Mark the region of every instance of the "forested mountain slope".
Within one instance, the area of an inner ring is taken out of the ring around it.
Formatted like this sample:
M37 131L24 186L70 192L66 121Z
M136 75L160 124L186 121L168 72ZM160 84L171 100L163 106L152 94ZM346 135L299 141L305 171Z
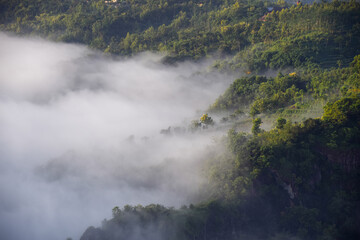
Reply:
M324 4L305 4L291 5L284 2L279 4L263 1L240 1L236 0L188 1L175 0L163 1L145 1L125 0L112 3L101 1L71 0L60 1L18 0L1 0L0 4L1 18L1 29L22 34L35 34L59 41L83 43L106 52L124 55L130 55L143 51L158 51L167 53L170 62L183 59L197 59L216 54L237 56L228 65L235 69L240 67L250 71L261 71L269 68L298 67L316 64L326 67L349 64L358 51L360 39L360 5L357 1L344 2L336 1Z
M352 94L358 91L359 85L358 75L356 71L356 66L359 61L359 56L356 56L354 61L348 67L328 69L316 68L308 68L286 74L279 73L276 77L255 76L247 77L243 77L235 80L223 95L218 98L214 104L210 106L210 111L215 112L224 110L238 112L243 112L247 110L251 116L262 113L270 113L275 112L282 113L306 110L316 102L325 102L336 99L341 95Z
M339 94L339 100L330 101L325 107L323 117L315 119L310 118L300 123L292 123L283 118L277 119L272 130L266 131L261 129L261 118L254 118L251 135L230 130L225 138L218 141L209 153L206 172L210 184L203 188L209 200L195 205L186 206L177 210L159 205L114 207L112 219L103 221L101 228L88 228L81 240L90 239L358 239L360 235L359 206L360 193L358 185L360 178L360 131L360 101L358 89L353 87L359 86L360 80L359 55L348 70L352 74L345 79L352 80L349 90ZM262 82L258 79L248 78L254 82ZM231 86L227 92L229 95L233 88ZM267 78L260 78L264 82Z
M22 35L37 35L57 41L86 44L109 55L131 56L144 51L160 52L164 55L163 63L170 64L186 60L196 61L204 59L214 60L211 68L243 76L234 81L228 89L213 103L209 103L208 113L192 123L191 129L196 135L204 131L226 130L222 139L217 139L209 151L203 173L208 181L200 194L207 200L177 209L159 205L114 207L111 220L104 220L99 228L89 227L80 240L147 239L311 239L360 239L360 83L360 4L356 1L337 1L308 4L292 4L281 1L275 3L267 1L217 0L206 1L158 0L139 1L135 0L102 1L80 0L0 0L0 29ZM311 118L308 114L315 105L320 105L320 110ZM252 125L251 131L240 132L243 123ZM262 129L263 120L272 121L268 131ZM212 115L221 117L221 121L213 122ZM270 72L277 72L271 76L265 76Z

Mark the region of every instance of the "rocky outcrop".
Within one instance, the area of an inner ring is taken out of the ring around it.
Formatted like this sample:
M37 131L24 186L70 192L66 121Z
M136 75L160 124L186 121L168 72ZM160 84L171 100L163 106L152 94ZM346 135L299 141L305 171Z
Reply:
M325 156L328 160L329 161L333 163L338 164L342 167L341 168L348 172L353 171L351 170L359 169L360 165L360 149L340 150L336 149L336 150L325 147L320 147L317 149L319 153Z

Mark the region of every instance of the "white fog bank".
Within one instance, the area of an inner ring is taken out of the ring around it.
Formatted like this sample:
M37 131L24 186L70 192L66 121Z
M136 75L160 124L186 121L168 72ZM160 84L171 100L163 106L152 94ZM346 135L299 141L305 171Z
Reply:
M49 42L41 39L17 38L0 33L0 239L13 240L27 239L32 240L65 240L68 236L76 240L89 225L99 226L102 219L111 217L111 209L116 206L157 203L167 206L178 206L189 203L189 197L196 192L202 180L199 174L199 163L212 139L212 133L179 135L168 137L160 134L160 130L173 126L187 127L191 120L197 118L229 85L230 78L214 73L198 74L206 70L206 64L183 63L175 67L162 66L159 56L146 54L126 60L112 60L82 46Z

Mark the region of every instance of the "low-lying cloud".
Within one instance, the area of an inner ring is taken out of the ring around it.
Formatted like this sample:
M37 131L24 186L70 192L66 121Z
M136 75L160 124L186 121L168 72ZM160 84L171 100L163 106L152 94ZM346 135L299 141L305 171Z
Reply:
M199 164L214 133L192 134L180 134L176 136L163 136L159 131L175 125L186 128L192 119L199 117L198 110L206 109L229 84L228 77L205 71L207 65L186 63L173 67L161 66L159 55L145 54L126 60L111 60L83 46L49 42L41 39L19 38L0 33L0 238L10 240L20 239L41 240L46 239L63 240L67 237L78 238L88 225L98 225L102 219L111 217L111 210L115 205L160 203L166 206L179 206L189 202L189 198L203 181L199 175Z

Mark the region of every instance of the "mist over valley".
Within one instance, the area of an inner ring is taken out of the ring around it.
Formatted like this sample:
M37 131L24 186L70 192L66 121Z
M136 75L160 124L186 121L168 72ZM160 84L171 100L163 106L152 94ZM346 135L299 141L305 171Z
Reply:
M212 138L206 134L194 134L186 133L170 136L161 135L159 130L174 126L186 130L191 121L200 117L199 110L204 110L228 86L230 77L214 73L207 73L207 63L191 64L185 63L170 67L160 64L160 56L146 53L133 58L113 60L81 45L55 43L37 38L22 38L0 33L0 129L1 201L0 226L2 239L64 239L69 236L79 238L82 230L89 225L99 225L99 219L109 218L113 207L117 205L158 203L178 207L189 202L202 182L199 166L203 155ZM221 77L222 81L213 81Z
M0 240L13 240L300 240L360 240L360 5L359 1L315 1L213 0L209 1L151 0L144 1L130 0L0 0Z

